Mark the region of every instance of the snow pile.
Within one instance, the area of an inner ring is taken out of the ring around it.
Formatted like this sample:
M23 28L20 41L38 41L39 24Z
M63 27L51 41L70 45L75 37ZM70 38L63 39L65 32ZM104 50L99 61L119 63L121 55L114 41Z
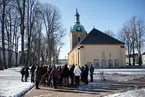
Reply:
M15 97L19 97L23 95L33 87L33 84L29 82L28 83L18 84L14 86L2 89L1 91L0 89L0 96L5 96L9 97L10 96Z
M3 71L0 71L0 97L2 96L3 97L19 97L23 95L28 91L35 85L29 82L21 82L21 75L20 73L21 67L16 67L18 68L13 68L7 69Z
M121 93L117 93L112 95L104 96L107 97L145 97L145 89L136 89L134 90L133 90Z

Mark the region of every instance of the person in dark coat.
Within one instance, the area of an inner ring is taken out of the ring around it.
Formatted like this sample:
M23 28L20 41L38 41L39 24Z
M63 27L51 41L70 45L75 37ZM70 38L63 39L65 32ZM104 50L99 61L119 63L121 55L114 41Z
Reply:
M49 87L51 85L52 75L51 74L52 68L53 67L49 66L48 71L48 75L47 79Z
M59 75L59 71L58 70L55 66L56 65L54 65L51 72L52 77L53 81L53 87L56 88L57 84L57 80Z
M31 66L30 72L31 74L31 82L34 83L34 74L36 67L34 64Z
M24 82L23 77L24 79L25 71L25 67L23 66L20 72L22 76L21 77L21 81Z
M62 85L62 69L60 65L58 68L59 73L59 77L58 81L59 85Z
M74 71L75 66L74 63L70 69L70 73L71 83L72 86L74 83L74 75L73 71Z
M91 63L90 70L90 80L91 78L90 82L93 82L93 78L94 68Z
M27 80L29 76L29 67L27 65L25 68L25 82L29 81Z
M85 84L88 84L88 75L89 69L87 65L85 65L84 72L84 80Z
M85 67L83 65L81 68L82 73L81 74L81 81L84 82L85 81L84 76L84 71Z
M41 89L39 88L39 84L41 77L41 68L38 66L37 65L36 74L35 80L36 82L35 81L36 89Z
M68 85L69 81L68 83L69 71L69 67L68 69L67 65L66 63L62 71L62 74L64 85Z

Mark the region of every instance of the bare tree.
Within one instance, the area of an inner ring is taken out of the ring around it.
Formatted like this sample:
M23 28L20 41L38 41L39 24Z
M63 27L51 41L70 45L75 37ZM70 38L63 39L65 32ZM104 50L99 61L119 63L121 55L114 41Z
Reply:
M7 54L8 60L7 59L8 65L8 67L11 67L12 62L11 61L14 50L14 39L15 41L14 36L14 31L15 27L14 29L15 25L15 22L14 24L15 20L15 19L17 16L18 15L16 10L14 6L12 5L14 5L12 1L8 4L10 5L7 7L7 13L5 22L5 26L7 34L6 40L7 38L6 42L7 44L8 56Z
M8 67L11 67L12 61L12 55L14 50L15 52L15 58L16 62L15 66L17 66L18 60L18 55L19 39L21 39L21 53L20 64L24 65L29 65L32 63L40 63L40 61L44 62L49 61L50 66L51 65L52 60L55 65L57 58L58 60L59 52L63 45L62 40L65 34L61 23L61 16L57 8L54 6L50 4L42 4L38 2L40 1L34 0L0 0L0 12L1 10L0 17L0 25L1 29L0 30L3 33L0 33L0 37L3 37L0 40L2 44L4 65L1 65L1 61L0 64L0 69L7 68L6 61L8 62ZM9 49L8 50L8 60L5 59L5 48ZM42 33L43 29L41 28L45 28L46 33Z
M15 53L15 58L16 62L15 60L15 65L17 68L18 64L18 51L19 41L20 37L19 26L20 22L19 24L20 21L18 19L18 15L17 14L19 13L15 13L16 17L15 15L14 22L13 30L14 36L14 41L15 39L14 43Z
M17 0L17 8L19 12L20 18L20 25L21 39L21 61L20 59L21 62L19 63L24 64L25 63L24 60L24 54L25 56L24 51L24 39L25 25L25 15L26 11L25 13L26 5L26 0Z
M118 36L119 36L119 39L125 43L125 47L127 48L128 57L129 59L129 63L128 63L130 67L131 65L131 59L132 45L132 41L131 37L132 33L131 34L130 29L127 22L123 27Z
M138 64L139 63L140 66L142 63L142 59L141 61L142 57L141 54L141 50L143 46L143 42L145 33L145 30L144 21L140 19L135 18L137 17L132 17L131 20L127 21L127 22L122 29L121 33L120 34L120 35L122 39L126 44L128 52L129 60L129 66L130 64L130 56L133 52L133 65L135 65L135 50L139 51L138 52L139 60Z
M37 14L36 16L37 12L37 5L36 0L27 0L27 39L28 37L27 44L27 64L30 65L30 63L31 57L30 59L31 55L31 42L32 32L34 28L34 24L36 21L37 16L36 18Z
M0 65L0 69L3 69L3 66L4 64L4 68L6 69L7 67L5 57L5 23L6 13L6 9L8 4L10 0L3 0L1 1L0 2L1 3L0 6L1 8L0 9L1 13L0 18L1 22L1 26L2 40L2 44L3 54L3 65L2 65Z
M131 29L133 33L134 37L135 46L133 46L137 49L138 53L138 58L139 62L138 62L140 66L142 63L142 61L141 50L143 46L144 37L145 33L145 28L144 21L143 20L139 18L133 17L130 22L131 24Z
M114 31L108 30L104 32L106 33L106 34L114 38L117 36L112 32Z
M54 41L58 38L54 36L61 33L58 33L63 29L62 26L61 22L60 21L61 17L59 12L57 8L54 6L50 4L44 4L43 7L43 18L45 30L47 37L48 51L48 56L50 66L52 63L51 64L53 56L52 50L53 52L54 48ZM63 31L61 34L64 33Z

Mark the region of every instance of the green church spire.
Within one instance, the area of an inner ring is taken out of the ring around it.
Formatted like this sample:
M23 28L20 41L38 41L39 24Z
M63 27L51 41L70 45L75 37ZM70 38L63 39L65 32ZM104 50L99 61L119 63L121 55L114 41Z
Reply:
M70 32L78 32L76 31L82 32L86 32L84 26L80 24L80 16L76 7L75 20L75 24L70 28Z
M80 24L80 19L79 18L80 16L78 12L77 8L76 8L75 21L76 24Z

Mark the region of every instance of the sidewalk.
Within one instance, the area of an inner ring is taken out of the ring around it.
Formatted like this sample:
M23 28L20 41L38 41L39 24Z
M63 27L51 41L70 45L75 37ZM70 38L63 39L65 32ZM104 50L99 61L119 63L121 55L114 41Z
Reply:
M39 87L42 89L36 90L35 87L32 89L27 93L26 93L24 97L100 97L120 92L124 92L130 90L132 90L139 87L136 86L143 86L140 88L144 88L145 84L145 79L143 78L140 79L132 80L133 81L122 82L118 82L112 81L106 80L108 81L102 82L97 80L97 81L94 82L96 83L90 83L87 85L83 84L82 83L79 87L75 88L62 87L55 89L48 87Z
M122 84L117 83L119 82L110 81L102 82L98 80L92 83L86 84L82 84L79 86L74 88L68 87L59 87L56 89L55 89L48 87L39 87L42 89L36 90L35 87L30 91L27 93L26 94L24 97L98 97L107 95L118 92L120 88L126 88L126 86L121 86ZM117 84L114 84L115 83Z
M67 89L62 88L64 89L55 89L47 87L39 87L42 89L37 90L34 88L25 95L24 97L99 97L103 95L106 95L111 93L111 90L110 92L108 91L105 92L100 90L97 92L82 91L81 91L70 89L65 88Z

